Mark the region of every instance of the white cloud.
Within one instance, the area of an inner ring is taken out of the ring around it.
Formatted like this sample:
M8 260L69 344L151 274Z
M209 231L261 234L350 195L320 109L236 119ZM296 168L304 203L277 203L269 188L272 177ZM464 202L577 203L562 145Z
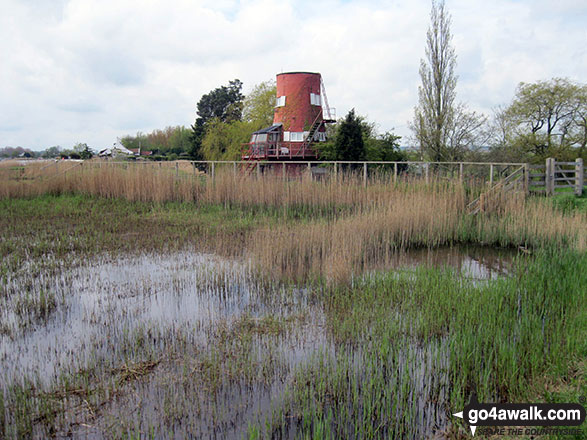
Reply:
M430 8L429 1L335 1L219 0L191 1L85 0L37 1L0 0L0 54L0 147L6 145L42 148L57 144L67 147L82 141L96 148L111 144L118 136L177 124L190 125L195 117L195 104L203 94L237 77L244 82L246 90L284 70L317 70L323 74L330 103L341 117L351 108L377 122L383 131L395 127L398 134L408 135L406 124L417 98L419 60L423 55ZM453 19L454 44L458 55L459 97L473 108L488 113L493 106L510 101L517 84L562 75L581 81L587 68L585 19L587 10L582 1L531 1L497 0L491 4L477 0L446 0Z

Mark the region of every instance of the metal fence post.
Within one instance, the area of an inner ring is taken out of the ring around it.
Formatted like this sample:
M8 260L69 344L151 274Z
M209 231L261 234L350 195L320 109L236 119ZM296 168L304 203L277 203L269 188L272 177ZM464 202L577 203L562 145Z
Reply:
M367 185L367 164L365 161L363 164L363 186L366 187Z
M212 162L211 167L211 178L214 183L215 177L215 164L216 163Z
M582 158L577 158L575 162L576 162L575 169L575 195L581 196L583 192L584 180L584 167Z
M461 183L463 182L464 174L464 165L461 161L461 163L459 163L459 179Z
M429 163L425 163L425 180L426 184L429 184Z
M490 187L493 186L493 181L494 169L494 165L492 164L490 164L490 168L489 185Z
M553 158L546 158L545 175L545 179L546 195L554 195L555 185L555 163Z
M237 165L236 161L234 162L233 163L233 177L236 178L237 174Z
M398 166L397 162L394 162L394 183L398 182L397 181L398 173Z
M175 173L177 179L179 172L179 168L177 160L175 163Z
M261 166L260 162L257 162L256 168L256 173L257 179L260 179L261 177Z
M545 175L544 179L545 185L545 193L546 195L550 195L550 181L551 177L550 168L550 158L547 158L545 162Z

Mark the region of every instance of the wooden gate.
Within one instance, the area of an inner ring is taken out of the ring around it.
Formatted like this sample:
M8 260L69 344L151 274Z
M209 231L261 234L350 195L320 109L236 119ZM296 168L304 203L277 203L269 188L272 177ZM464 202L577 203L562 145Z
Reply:
M585 172L582 158L572 162L557 162L554 158L549 158L544 165L532 165L529 177L529 191L536 193L542 193L548 195L554 195L557 189L569 188L573 188L574 194L579 196L583 194L584 186L584 176Z

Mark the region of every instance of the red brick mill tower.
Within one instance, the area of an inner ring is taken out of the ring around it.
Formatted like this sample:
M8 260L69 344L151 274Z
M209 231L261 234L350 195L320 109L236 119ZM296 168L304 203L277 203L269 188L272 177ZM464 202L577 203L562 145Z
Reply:
M256 167L259 161L300 161L317 160L317 155L314 146L317 142L324 142L326 138L326 124L335 122L334 110L329 107L320 73L302 72L288 72L277 75L276 90L276 102L273 125L269 127L254 132L249 143L244 145L242 153L242 159L252 162L246 169L250 171Z

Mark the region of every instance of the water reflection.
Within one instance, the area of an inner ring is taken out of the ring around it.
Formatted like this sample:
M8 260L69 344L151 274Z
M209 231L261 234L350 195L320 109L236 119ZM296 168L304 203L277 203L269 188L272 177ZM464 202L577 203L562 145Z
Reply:
M447 267L451 268L464 277L482 280L493 279L510 274L513 266L513 261L518 252L513 249L501 249L478 246L457 246L451 247L413 249L405 252L397 252L392 256L388 267L396 269L412 269L423 266L432 267Z
M49 318L30 328L21 328L8 300L0 316L3 325L12 329L0 335L0 387L5 393L14 384L33 379L40 387L57 383L61 375L83 370L112 371L131 360L149 356L159 358L170 352L174 355L139 380L120 384L120 391L103 405L102 417L90 426L82 427L75 412L63 417L64 433L73 428L83 438L102 438L105 430L125 437L129 426L110 424L113 419L119 424L126 419L146 432L156 420L156 434L174 431L177 439L192 435L222 438L241 438L250 424L259 424L278 407L288 405L284 392L293 383L296 371L317 353L335 359L339 348L327 332L324 311L308 289L288 288L260 280L250 264L189 252L169 254L148 254L118 258L100 257L80 267L57 275L39 274L8 278L5 290L14 298L24 292L45 289L62 299ZM398 377L410 377L413 396L410 404L416 418L415 434L426 436L447 422L444 407L449 381L447 372L448 346L442 341L420 347L407 345L388 365L398 365ZM453 247L449 248L413 250L395 254L390 262L391 268L403 269L421 266L449 266L465 277L488 280L510 273L515 252L478 247ZM352 347L357 374L362 374L364 353L362 347ZM299 428L293 421L282 434L286 438L294 438Z

